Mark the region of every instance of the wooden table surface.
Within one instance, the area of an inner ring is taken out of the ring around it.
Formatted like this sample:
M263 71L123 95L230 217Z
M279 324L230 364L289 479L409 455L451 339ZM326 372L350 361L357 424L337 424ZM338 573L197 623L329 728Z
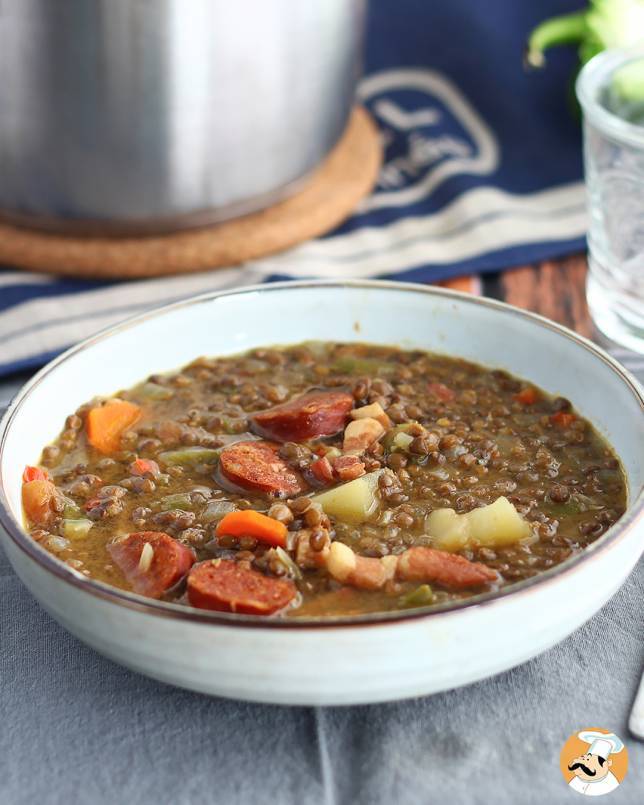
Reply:
M502 272L487 274L482 277L466 277L441 282L442 286L481 294L502 300L516 306L536 312L591 338L598 336L588 312L585 296L585 283L587 263L585 254L577 254L559 260L545 261L538 264L521 266Z
M535 266L524 266L496 275L492 275L484 280L484 291L486 295L494 296L514 305L534 311L569 327L587 337L594 337L596 333L588 311L585 295L585 281L587 269L587 263L585 254L571 256L558 261L547 261Z
M465 277L439 283L444 286L492 297L540 314L564 325L599 344L644 383L644 355L639 355L621 347L608 339L594 326L587 307L585 291L585 283L587 271L587 260L584 252L556 260L543 261L537 264L520 266L500 272L486 274L482 277Z

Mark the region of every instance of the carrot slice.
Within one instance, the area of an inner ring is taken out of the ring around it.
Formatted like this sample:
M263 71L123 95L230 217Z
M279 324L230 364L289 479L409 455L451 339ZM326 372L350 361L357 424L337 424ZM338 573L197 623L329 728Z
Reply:
M123 432L133 425L140 417L141 411L140 407L127 401L116 399L111 399L104 405L93 408L87 413L86 427L87 437L90 444L100 452L106 454L117 452L120 446L120 438Z
M56 516L55 505L57 493L55 485L50 480L36 479L24 483L22 487L22 502L27 519L31 525L47 528L52 524Z
M527 405L532 405L537 401L538 397L537 390L533 387L526 387L516 394L514 395L514 399L522 404Z
M38 467L30 466L26 466L22 478L23 483L27 483L35 480L44 481L49 481L49 475L47 471Z
M553 423L559 426L564 428L568 427L576 420L576 416L573 414L560 411L551 416L550 418Z
M225 535L238 537L245 536L251 536L259 541L272 546L286 547L287 528L284 524L272 518L253 510L244 510L227 513L218 524L216 531L217 536Z

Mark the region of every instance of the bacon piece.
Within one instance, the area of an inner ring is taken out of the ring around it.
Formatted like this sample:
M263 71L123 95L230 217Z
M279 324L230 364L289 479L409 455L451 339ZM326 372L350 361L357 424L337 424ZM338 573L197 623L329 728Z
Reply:
M397 569L397 576L405 581L424 582L435 582L443 586L459 589L482 585L497 579L497 573L483 564L470 561L459 555L427 547L414 547L407 550L400 556Z

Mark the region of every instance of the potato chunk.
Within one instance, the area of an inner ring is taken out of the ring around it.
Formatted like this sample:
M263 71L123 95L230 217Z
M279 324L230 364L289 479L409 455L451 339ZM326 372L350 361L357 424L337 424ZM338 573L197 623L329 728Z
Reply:
M356 555L348 546L340 542L336 541L331 543L327 560L327 569L331 576L342 583L347 582L349 578L354 571L356 566Z
M475 544L493 547L499 547L519 541L528 537L531 532L529 524L519 514L515 508L503 495L493 503L487 506L473 510L466 515L469 521L471 538Z
M455 552L463 548L469 543L470 537L469 523L466 515L457 515L454 509L448 508L434 510L426 519L426 529L433 538L437 547L443 550Z
M313 501L320 503L326 515L335 517L344 522L355 524L359 524L366 521L377 509L379 502L376 492L379 477L384 470L378 470L313 497Z
M530 535L530 526L519 514L512 504L504 497L500 497L493 503L460 516L452 509L439 509L432 512L426 519L426 527L429 534L433 537L438 548L449 551L457 551L465 547L481 546L492 547L500 547L514 543L526 538Z
M350 413L352 419L356 420L364 418L372 418L378 421L386 431L392 427L392 422L378 401L369 405L363 406L359 408L354 408Z

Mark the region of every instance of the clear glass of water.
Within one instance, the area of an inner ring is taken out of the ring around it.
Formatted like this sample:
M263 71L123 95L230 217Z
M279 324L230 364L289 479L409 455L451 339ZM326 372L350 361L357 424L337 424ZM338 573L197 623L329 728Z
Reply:
M589 251L589 271L587 281L587 298L591 314L597 327L609 338L633 350L644 352L644 50L606 50L585 65L577 79L576 92L583 111L584 157L589 215L588 243Z

